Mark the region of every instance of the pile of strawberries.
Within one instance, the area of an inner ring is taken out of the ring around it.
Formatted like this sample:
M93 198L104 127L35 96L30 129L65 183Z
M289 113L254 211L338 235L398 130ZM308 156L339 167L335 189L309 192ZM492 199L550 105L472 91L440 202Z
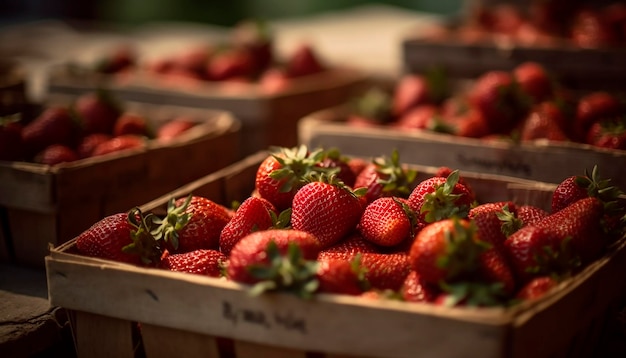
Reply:
M601 179L597 171L564 179L554 192L550 211L513 201L479 202L471 186L458 171L443 166L430 178L418 182L415 170L399 161L397 152L371 160L344 157L336 150L311 150L303 146L296 148L276 148L257 168L254 192L235 208L228 208L203 197L191 195L170 200L165 217L134 210L105 217L76 238L75 247L80 254L149 267L219 277L245 284L256 294L268 291L286 291L305 297L328 293L448 305L499 306L539 297L604 254L611 244L624 237L626 207L618 198L622 193L607 180Z
M626 4L620 1L602 1L598 2L562 0L534 0L524 2L524 6L510 2L480 3L471 8L461 23L453 29L441 28L431 34L440 40L442 36L454 36L455 39L470 43L485 41L506 41L525 46L551 46L566 45L587 48L620 47L626 44Z
M70 105L52 104L44 105L33 118L29 118L26 112L0 118L0 160L13 161L28 161L51 165L97 156L128 149L145 147L149 139L165 141L175 137L196 125L195 119L182 115L175 117L156 128L154 124L144 114L124 108L124 104L105 89L82 94Z
M375 87L353 100L347 121L349 125L364 126L388 126L401 129L430 131L487 140L505 140L517 143L541 140L582 143L597 147L626 150L626 104L619 94L600 90L577 95L563 85L541 64L534 62L525 62L514 67L511 71L497 70L488 71L462 87L453 88L443 70L432 70L422 74L414 73L404 75L387 90Z
M270 28L265 22L248 20L237 24L232 30L229 38L221 43L205 43L191 46L184 50L152 59L141 60L130 45L121 45L99 59L94 66L94 71L105 74L124 74L141 70L151 76L165 80L169 83L177 83L191 85L204 82L227 83L258 83L264 91L271 93L281 91L289 87L293 79L326 71L329 66L323 62L310 43L303 42L284 59L277 59L273 45L274 39Z

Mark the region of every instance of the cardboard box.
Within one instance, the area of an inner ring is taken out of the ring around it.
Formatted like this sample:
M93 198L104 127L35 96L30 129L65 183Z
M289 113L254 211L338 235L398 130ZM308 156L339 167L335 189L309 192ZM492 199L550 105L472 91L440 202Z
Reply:
M179 137L169 142L150 141L146 147L52 166L28 162L16 162L0 161L0 207L2 228L8 260L21 264L43 267L49 243L58 245L74 237L102 217L116 212L127 211L138 203L145 202L234 162L241 158L237 156L241 123L229 113L222 111L126 102L125 107L145 116L155 124L170 119L179 114L188 114L200 123Z
M626 178L623 173L626 166L626 151L603 149L589 145L574 143L557 143L544 141L516 144L475 139L417 130L411 131L384 127L368 128L348 126L344 121L349 113L349 108L345 105L326 109L308 115L299 122L299 136L301 143L313 148L320 147L336 147L346 154L358 156L372 156L382 152L389 152L396 147L402 160L408 163L416 163L433 166L447 166L456 169L509 176L552 183L559 183L568 176L584 174L585 170L591 171L596 164L602 178L611 178L613 184L626 191Z
M73 240L52 249L46 261L50 304L67 308L72 317L73 331L79 357L133 357L138 350L148 358L173 356L200 357L363 357L407 358L412 357L462 357L468 354L484 357L545 357L594 352L604 321L625 287L622 273L626 265L626 239L621 239L607 254L539 300L508 308L463 309L396 301L377 301L350 296L322 294L308 301L285 293L268 293L254 298L247 293L246 286L220 279L139 267L76 255ZM195 193L224 204L248 197L253 189L256 170L268 153L260 152L239 162L191 183L142 206L142 211L162 212L169 198ZM546 206L555 185L498 176L465 172L465 177L483 201L513 198L518 202ZM424 178L437 168L416 166Z
M48 80L48 93L52 95L57 94L76 95L100 86L107 88L117 94L122 99L141 102L227 110L242 122L242 144L240 153L241 157L266 149L271 145L291 147L297 145L297 121L305 115L323 108L340 104L362 91L368 80L368 76L357 70L346 68L334 68L322 73L296 78L288 88L274 92L267 92L257 84L181 80L140 71L112 76L105 76L83 71L77 73L70 70L65 65L51 69Z

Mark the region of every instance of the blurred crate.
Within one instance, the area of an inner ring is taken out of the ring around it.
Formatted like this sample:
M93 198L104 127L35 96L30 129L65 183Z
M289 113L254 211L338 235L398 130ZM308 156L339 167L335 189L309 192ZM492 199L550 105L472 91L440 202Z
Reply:
M315 112L303 118L299 123L299 136L301 143L313 148L320 147L334 147L349 155L364 156L372 156L382 152L390 152L394 147L398 150L401 158L408 163L415 163L434 166L448 166L455 169L510 176L552 183L559 183L567 177L581 174L597 165L602 177L612 179L612 183L626 190L626 179L623 174L626 163L626 151L603 149L589 145L574 143L559 143L539 141L531 143L514 144L505 142L488 141L418 130L408 131L387 127L365 128L346 125L345 121L350 109L344 105Z
M58 245L72 238L105 215L128 210L138 203L145 202L216 170L224 167L240 159L237 155L241 123L228 112L171 106L126 102L127 109L146 116L154 124L166 121L182 114L188 115L199 123L179 137L167 142L150 141L146 147L51 166L28 162L0 161L0 207L5 214L2 218L2 235L7 244L8 259L20 264L43 267L49 244Z
M149 358L171 356L200 357L335 357L462 357L470 353L484 357L584 357L596 352L605 321L609 319L616 301L624 296L625 278L621 274L626 264L626 240L622 239L603 257L541 299L509 308L464 309L395 301L378 301L343 295L320 295L309 301L289 294L270 293L255 297L248 294L245 286L220 279L139 267L76 255L74 240L52 249L46 260L50 304L67 308L72 314L73 332L79 357L133 357L142 354ZM256 170L268 153L260 152L231 166L193 182L142 206L144 212L162 213L168 200L194 193L223 204L245 199L253 190ZM465 171L464 176L483 200L512 200L546 207L555 185ZM436 167L415 166L424 177Z
M273 145L290 147L297 145L297 120L303 116L320 109L340 104L361 91L369 79L363 72L347 68L335 68L316 74L295 78L286 89L274 91L267 91L257 84L229 82L213 82L173 79L139 71L130 74L110 75L105 76L83 71L76 73L66 66L60 66L51 70L48 82L48 93L53 94L69 94L74 95L92 90L97 87L105 87L123 99L140 102L186 106L198 108L213 108L228 111L238 118L242 124L242 142L240 158Z

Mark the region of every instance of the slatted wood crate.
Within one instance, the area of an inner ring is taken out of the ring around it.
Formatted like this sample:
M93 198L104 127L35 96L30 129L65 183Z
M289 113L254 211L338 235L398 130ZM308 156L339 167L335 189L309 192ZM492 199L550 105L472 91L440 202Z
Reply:
M624 291L626 278L620 274L626 266L626 240L619 241L606 255L541 299L510 308L463 309L396 301L380 301L348 296L324 294L307 301L286 293L270 293L255 297L249 295L246 286L220 279L134 266L80 256L75 253L73 240L52 249L46 260L50 304L67 308L73 315L73 332L79 357L167 357L171 356L235 358L262 357L334 358L361 357L461 357L469 354L484 357L535 357L586 356L596 348L603 328ZM253 191L256 169L268 153L260 152L233 165L191 183L142 206L144 212L162 213L168 200L194 193L225 204L246 198ZM482 200L514 199L520 203L533 203L545 208L555 185L485 174L463 173ZM428 176L433 167L416 166L423 177Z
M336 147L346 154L360 156L371 156L382 151L387 152L394 148L398 149L401 157L408 163L418 163L426 165L446 165L456 169L510 176L552 183L559 183L568 176L581 174L597 165L603 177L612 179L612 183L626 191L626 178L623 174L626 167L626 151L605 149L578 143L557 143L544 141L516 144L483 140L417 130L409 131L387 127L367 128L350 126L345 123L350 107L343 105L315 112L303 118L299 123L299 136L301 143L311 147Z
M52 166L26 162L0 161L0 201L2 229L7 254L5 260L27 265L43 267L49 243L56 245L67 241L86 229L98 219L115 212L127 210L138 202L145 202L234 162L241 158L237 156L241 123L229 112L172 106L125 102L125 108L144 115L155 124L171 119L177 115L188 115L200 123L183 135L169 142L150 141L146 147Z

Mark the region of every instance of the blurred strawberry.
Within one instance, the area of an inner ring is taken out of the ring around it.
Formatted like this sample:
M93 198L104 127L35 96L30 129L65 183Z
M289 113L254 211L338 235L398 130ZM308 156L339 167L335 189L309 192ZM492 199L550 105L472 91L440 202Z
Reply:
M121 45L114 48L111 52L106 54L97 60L95 66L95 71L106 74L114 74L128 69L136 65L136 55L133 49L130 45Z
M44 164L53 165L65 162L71 162L79 159L79 157L75 150L65 145L59 144L52 144L44 149L43 151L35 155L34 162Z
M285 70L281 68L269 68L261 73L258 81L259 85L263 91L269 94L273 94L278 93L284 91L290 87L291 81Z
M426 104L420 105L413 108L401 116L395 121L390 124L393 127L404 129L427 129L431 127L434 119L438 114L439 111L437 106Z
M99 133L112 134L117 119L123 111L120 104L113 96L110 92L103 90L98 90L100 91L84 93L77 98L73 106L73 109L77 116L85 134Z
M145 147L146 143L145 137L133 135L122 135L124 136L114 137L104 142L97 145L92 152L92 156L96 156L108 154L125 150L132 149L141 148Z
M578 101L576 109L574 125L574 132L577 140L581 141L585 140L589 129L594 122L608 118L624 115L624 106L618 98L613 94L606 91L596 91L583 95Z
M179 116L168 121L161 126L157 131L156 138L160 140L170 140L179 136L197 124L192 118L184 116Z
M625 150L626 148L626 116L615 120L610 119L600 120L593 123L587 132L586 143L602 148Z
M515 125L523 112L520 109L521 104L518 92L511 73L504 71L493 70L485 73L477 78L473 84L468 90L467 96L470 103L482 112L492 132L497 133L505 133L511 130Z
M95 149L98 145L111 139L112 137L111 135L100 133L93 133L95 134L90 134L83 137L79 143L77 147L77 153L80 159L87 158L92 156Z
M567 127L567 119L559 106L554 102L544 101L534 106L531 110L521 122L520 137L521 141L530 141L540 139L546 139L552 141L568 141L569 139L564 129Z
M267 70L272 64L274 60L273 35L269 26L266 22L259 20L244 20L235 25L231 33L232 38L231 41L235 46L244 48L251 54L253 66L253 71L255 75L259 74Z
M286 61L285 67L289 77L299 77L313 74L321 72L325 70L326 66L322 63L312 45L307 43L302 43L290 54Z
M241 77L246 78L252 77L254 73L254 66L252 54L248 50L241 48L226 48L214 54L206 66L206 72L209 79L213 81L223 81Z
M605 22L599 11L591 8L583 8L573 14L570 36L573 43L578 46L585 48L597 48L611 46L616 43L615 35L608 23Z
M391 105L392 97L384 90L378 87L372 87L360 95L352 99L349 104L350 108L350 112L346 120L347 125L367 126L383 124L389 123L393 118L391 112Z
M65 107L51 106L44 109L42 113L36 117L33 121L24 126L22 133L22 138L29 155L33 155L39 152L51 144L62 144L72 146L78 137L78 128L72 118L69 110Z
M536 62L528 61L517 65L513 70L513 77L523 93L529 97L529 104L536 103L549 99L552 95L552 81L547 71L544 66Z
M142 115L137 113L129 112L123 112L118 118L115 123L113 130L113 136L134 135L150 137L150 131L148 122L146 118Z

